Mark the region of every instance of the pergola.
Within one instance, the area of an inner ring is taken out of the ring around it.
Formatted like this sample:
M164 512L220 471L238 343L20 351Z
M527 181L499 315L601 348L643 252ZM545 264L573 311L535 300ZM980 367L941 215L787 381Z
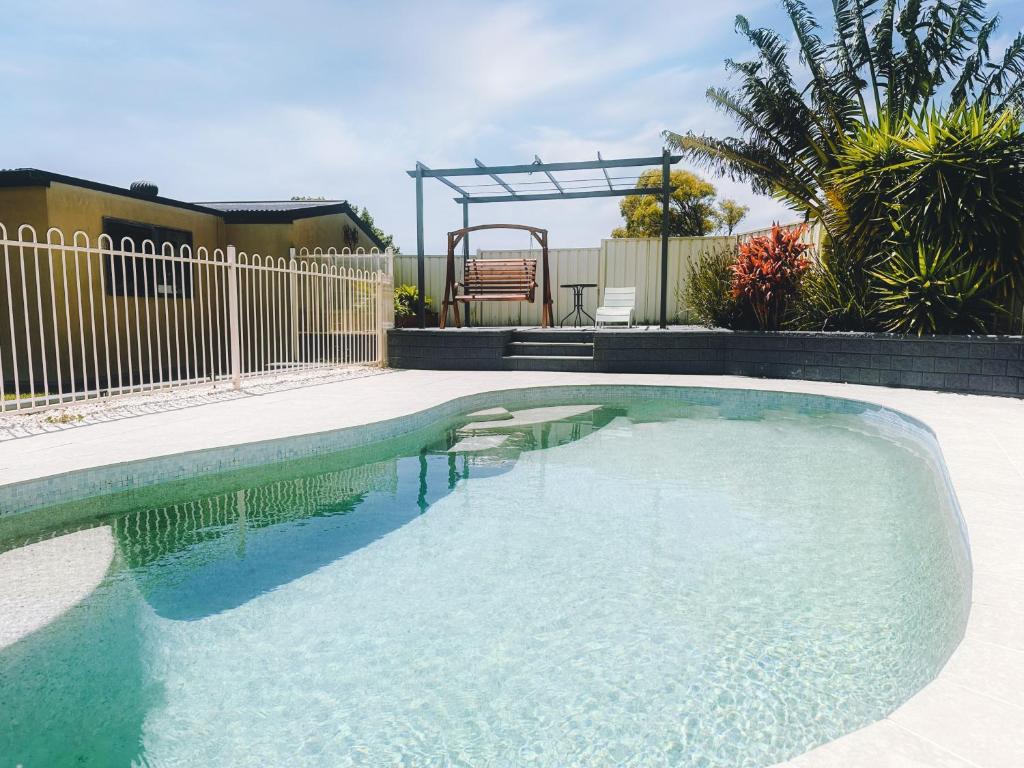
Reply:
M469 227L469 206L474 204L524 202L638 195L661 195L663 208L661 243L660 327L667 328L667 299L669 200L672 190L670 168L682 158L665 149L660 156L627 158L606 160L599 153L596 160L569 162L545 163L536 155L533 163L516 165L488 166L477 159L472 167L432 169L420 162L408 174L415 179L417 220L417 282L419 295L418 314L419 328L425 328L425 287L423 185L424 178L435 178L456 192L455 202L462 205L464 227ZM637 176L611 176L608 169L659 167L663 170L661 187L636 188ZM600 170L603 175L593 178L558 178L557 173ZM492 181L478 184L455 183L452 178L487 177ZM535 174L543 175L545 179L509 180L506 176L531 176ZM462 242L464 258L469 256L469 241L467 235Z

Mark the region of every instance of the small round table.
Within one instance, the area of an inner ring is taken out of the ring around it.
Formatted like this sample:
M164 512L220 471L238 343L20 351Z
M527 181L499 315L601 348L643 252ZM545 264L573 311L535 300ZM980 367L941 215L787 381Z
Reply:
M596 288L598 284L590 283L573 283L569 284L561 284L561 288L573 289L573 307L571 311L565 315L559 323L560 327L564 326L565 321L574 315L574 326L578 327L582 325L582 321L584 316L590 319L591 324L595 324L594 318L584 311L584 289L589 288Z

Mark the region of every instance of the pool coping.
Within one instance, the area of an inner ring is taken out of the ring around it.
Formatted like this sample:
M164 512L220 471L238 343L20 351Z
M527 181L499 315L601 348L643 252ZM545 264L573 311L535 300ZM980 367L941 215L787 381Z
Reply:
M338 382L254 398L198 406L186 417L179 411L81 427L0 443L0 499L7 498L8 512L23 508L11 491L100 468L131 480L137 461L161 462L184 453L230 454L237 446L300 438L296 445L332 450L340 448L329 438L342 430L425 413L425 421L439 417L438 408L466 396L544 386L641 385L757 390L843 398L894 410L928 426L938 442L969 533L974 572L972 607L964 640L935 680L882 720L782 764L804 768L829 765L964 766L983 768L1024 764L1024 566L1019 555L1024 526L1024 402L999 398L817 382L714 376L524 372L402 371L389 376ZM181 473L196 471L181 464Z

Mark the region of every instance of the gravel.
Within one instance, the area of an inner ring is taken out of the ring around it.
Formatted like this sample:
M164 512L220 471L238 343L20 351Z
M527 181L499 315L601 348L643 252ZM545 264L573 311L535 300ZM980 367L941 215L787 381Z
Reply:
M86 425L236 399L290 389L390 373L390 369L367 366L349 366L325 370L299 371L263 376L243 382L241 389L235 391L229 382L208 383L119 396L97 400L90 400L30 413L0 413L0 441L80 427Z

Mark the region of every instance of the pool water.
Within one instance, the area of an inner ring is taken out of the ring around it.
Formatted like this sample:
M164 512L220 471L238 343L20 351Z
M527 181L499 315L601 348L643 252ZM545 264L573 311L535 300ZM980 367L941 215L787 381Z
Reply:
M464 438L462 417L365 449L151 489L109 505L119 555L100 589L58 621L0 653L0 764L35 766L617 765L768 766L883 717L933 678L962 636L969 604L970 566L959 517L933 444L921 430L872 407L813 408L794 397L791 407L725 392L700 400L621 397L555 422L481 429L494 445L470 453L448 452Z

